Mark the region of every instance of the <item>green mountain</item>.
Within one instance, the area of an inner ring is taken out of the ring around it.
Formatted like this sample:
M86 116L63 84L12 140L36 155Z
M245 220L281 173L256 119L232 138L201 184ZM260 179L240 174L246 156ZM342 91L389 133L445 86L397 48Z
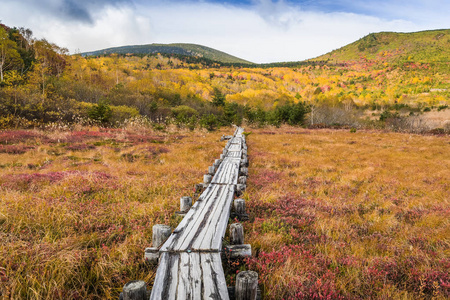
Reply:
M251 62L244 60L221 51L215 50L215 49L200 45L192 44L176 43L178 44L156 44L138 45L117 47L82 53L83 56L93 56L113 54L113 53L120 54L155 54L159 53L164 54L173 54L197 57L219 62L226 63L247 64L251 64Z
M332 63L341 63L347 61L351 61L358 60L362 57L390 62L401 61L424 62L450 62L450 29L442 29L440 30L433 30L409 33L384 32L376 33L372 33L350 44L321 56L310 60L311 61L328 61Z

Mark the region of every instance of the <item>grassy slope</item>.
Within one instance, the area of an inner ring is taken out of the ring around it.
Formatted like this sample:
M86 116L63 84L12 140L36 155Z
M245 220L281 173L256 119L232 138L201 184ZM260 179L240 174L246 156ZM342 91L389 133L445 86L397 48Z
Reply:
M407 33L383 32L370 34L355 42L326 54L318 57L312 60L329 60L336 63L353 60L359 60L361 56L373 59L382 56L388 56L391 61L405 60L409 60L417 62L449 62L450 52L450 29L444 29L440 30L435 30Z
M218 50L204 46L195 44L177 43L173 44L158 44L138 45L117 47L83 53L83 55L98 55L116 53L121 54L134 53L132 54L162 53L177 54L182 55L203 57L215 61L227 63L251 63L247 61Z

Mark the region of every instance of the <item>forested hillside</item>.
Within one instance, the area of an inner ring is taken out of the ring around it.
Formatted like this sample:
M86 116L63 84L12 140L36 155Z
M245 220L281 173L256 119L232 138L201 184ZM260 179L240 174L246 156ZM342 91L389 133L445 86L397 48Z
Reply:
M221 51L200 45L192 44L179 43L177 44L160 44L138 45L117 47L82 53L81 56L93 56L113 54L121 54L144 55L158 54L179 55L189 56L199 58L203 58L214 62L236 64L250 64L252 63Z
M369 127L388 127L398 130L423 131L439 128L447 131L445 122L427 123L424 117L430 112L442 113L448 107L450 94L449 62L439 61L412 61L400 65L391 63L389 56L378 56L373 59L362 57L347 63L303 63L295 67L247 67L227 66L216 63L211 64L204 59L180 55L125 55L111 54L97 57L69 56L66 50L44 40L34 40L29 29L10 28L3 25L1 29L2 77L0 92L0 127L35 127L54 122L67 124L82 123L99 123L105 126L119 126L125 122L137 118L162 129L168 122L181 127L195 128L200 126L212 130L222 125L247 123L259 125L288 123L294 125Z
M386 62L402 64L415 63L428 63L437 62L450 63L450 29L442 29L440 30L432 30L409 33L388 32L372 33L348 45L321 56L315 59L320 61L325 60L331 63L341 63L353 60L358 60L362 57L382 62Z

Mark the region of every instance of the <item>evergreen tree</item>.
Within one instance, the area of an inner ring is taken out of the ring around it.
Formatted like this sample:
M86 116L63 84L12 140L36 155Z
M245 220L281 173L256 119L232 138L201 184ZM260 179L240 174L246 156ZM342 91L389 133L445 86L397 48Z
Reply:
M112 114L112 111L108 101L102 99L90 109L88 113L89 117L95 121L103 124L107 123L110 119Z
M214 94L212 102L213 105L219 107L223 107L225 104L226 98L224 94L216 87L214 89Z

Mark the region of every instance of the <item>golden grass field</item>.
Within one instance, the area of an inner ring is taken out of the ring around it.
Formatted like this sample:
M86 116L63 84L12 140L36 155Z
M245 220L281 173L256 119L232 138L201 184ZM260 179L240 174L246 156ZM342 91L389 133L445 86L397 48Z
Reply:
M425 136L377 131L311 130L293 127L276 128L247 128L250 162L248 188L245 194L250 220L244 223L246 242L252 244L253 257L232 269L226 267L228 279L232 285L235 270L248 268L257 271L265 299L447 299L450 295L450 155L450 136ZM156 268L143 262L144 248L151 245L151 229L154 224L165 223L175 227L180 220L173 213L179 209L179 197L194 194L194 184L200 182L207 168L221 152L225 142L219 142L221 134L231 134L233 129L227 128L214 132L169 130L162 132L139 128L121 129L80 128L73 131L1 131L0 139L0 299L117 299L124 284L130 280L146 280L151 287Z
M71 132L44 133L37 131L0 131L0 152L25 152L21 154L0 153L0 282L1 298L24 299L117 299L124 284L131 279L153 280L155 270L143 262L144 248L151 245L152 225L159 223L176 225L178 220L173 217L174 212L179 209L179 198L184 195L193 195L194 184L200 182L207 167L221 151L222 146L218 141L221 135L201 132L156 133L151 131L99 130L94 127L93 131L84 130Z
M268 299L337 299L373 298L386 299L447 299L450 295L450 138L446 136L425 136L376 131L359 131L351 134L348 130L309 130L287 127L273 130L264 129L254 130L248 137L250 168L247 195L251 220L244 225L247 238L257 255L249 261L249 267L258 271Z

